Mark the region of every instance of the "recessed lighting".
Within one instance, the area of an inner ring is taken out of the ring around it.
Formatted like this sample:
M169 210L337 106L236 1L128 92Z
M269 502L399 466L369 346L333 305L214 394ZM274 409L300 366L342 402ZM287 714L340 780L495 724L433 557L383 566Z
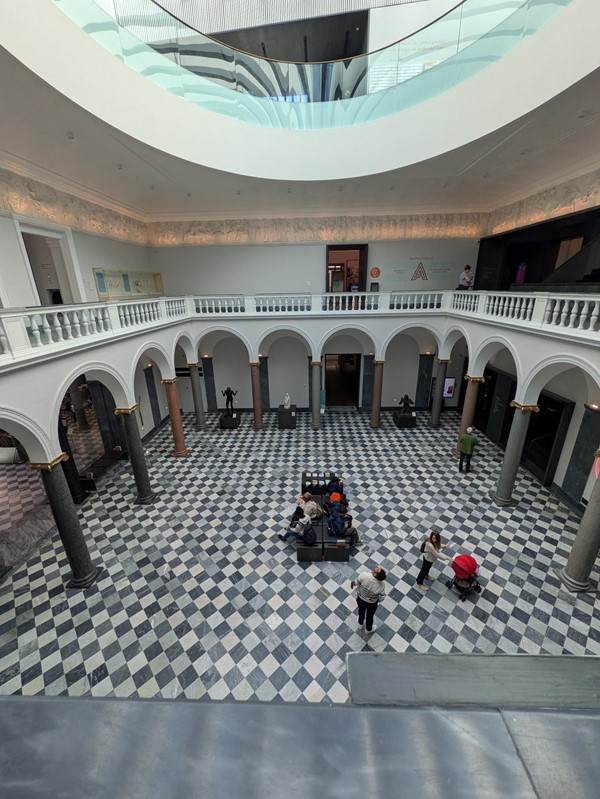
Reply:
M124 169L123 164L117 164L116 168L120 171Z
M75 136L73 132L72 131L68 131L66 135L69 140L73 140Z
M187 192L186 195L188 198L192 196L191 192Z
M155 185L150 185L149 188L152 191L156 190L155 189Z
M238 196L241 195L241 191L239 190L240 189L236 190L236 193Z

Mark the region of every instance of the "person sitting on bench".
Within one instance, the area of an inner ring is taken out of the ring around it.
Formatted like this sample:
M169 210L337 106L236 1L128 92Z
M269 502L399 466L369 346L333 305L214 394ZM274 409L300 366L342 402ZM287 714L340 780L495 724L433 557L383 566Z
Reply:
M299 499L298 503L303 509L305 514L309 516L311 520L318 519L321 514L321 509L314 500L312 496L309 492L305 492Z
M278 534L278 538L282 541L286 541L293 538L300 542L304 542L304 532L311 522L310 516L305 513L302 506L299 506L290 525L288 529L284 535Z
M334 503L331 507L330 516L327 527L328 534L338 539L349 538L350 545L355 545L359 543L359 538L356 530L352 525L352 517L347 512L345 508L342 512L338 503Z

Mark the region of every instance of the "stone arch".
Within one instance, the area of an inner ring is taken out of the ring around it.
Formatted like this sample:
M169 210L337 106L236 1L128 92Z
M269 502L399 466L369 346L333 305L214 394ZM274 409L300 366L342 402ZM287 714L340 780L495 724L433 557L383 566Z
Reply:
M329 330L323 335L318 343L316 351L316 359L320 359L324 348L331 339L344 334L352 336L357 339L361 346L363 355L372 353L378 358L375 342L371 332L369 329L360 325L345 323L347 324L341 324Z
M467 347L467 352L470 357L473 352L473 346L468 333L460 324L454 324L448 328L444 336L438 351L438 357L442 359L449 359L453 349L461 338L465 340Z
M389 333L381 346L381 360L385 360L387 350L389 345L397 335L405 335L409 336L415 340L420 348L427 346L431 352L440 351L440 332L431 325L422 323L407 322L399 326ZM426 341L427 336L431 336L431 342ZM425 336L418 333L425 331Z
M524 405L535 405L544 386L551 380L563 372L575 367L579 367L585 376L588 390L588 401L593 400L600 404L600 370L579 356L565 353L560 353L544 359L535 366L529 374L524 377L522 387L517 389L516 400Z
M132 360L129 377L128 385L133 386L134 384L136 368L139 361L142 356L149 358L158 368L162 379L170 379L175 377L175 373L174 362L163 346L154 342L149 342L139 347Z
M19 411L0 405L0 428L11 434L23 445L31 462L46 463L52 460L60 454L61 450L57 443L50 438L39 423Z
M58 419L61 403L69 387L80 375L85 374L88 380L96 380L102 383L111 393L117 407L130 407L135 403L133 392L132 384L127 384L126 380L112 365L102 362L95 361L81 364L70 372L61 382L52 404L52 414L51 419Z
M197 338L195 344L195 350L200 352L200 357L212 357L214 348L217 343L227 337L233 337L239 339L245 346L247 353L249 362L258 360L258 349L253 346L246 336L238 331L224 325L215 325L203 331Z
M511 354L515 366L517 382L518 387L522 379L522 364L515 347L509 339L503 336L496 334L487 338L478 345L469 361L468 369L471 376L478 377L482 376L487 365L494 356L504 348Z
M316 349L314 344L304 331L291 325L281 324L272 327L265 331L257 343L257 352L261 355L267 355L270 347L279 337L290 337L302 342L306 348L307 353L314 361Z
M186 363L197 363L198 359L198 349L194 345L194 343L190 334L184 331L180 331L174 339L172 348L171 357L172 362L176 363L176 352L178 345L184 353L186 359Z

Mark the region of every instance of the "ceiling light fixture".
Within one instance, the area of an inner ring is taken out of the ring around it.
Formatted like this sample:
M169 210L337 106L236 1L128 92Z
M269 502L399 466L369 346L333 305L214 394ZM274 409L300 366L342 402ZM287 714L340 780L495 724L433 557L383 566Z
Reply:
M73 140L75 136L73 132L72 131L68 131L66 134L66 135L69 140Z

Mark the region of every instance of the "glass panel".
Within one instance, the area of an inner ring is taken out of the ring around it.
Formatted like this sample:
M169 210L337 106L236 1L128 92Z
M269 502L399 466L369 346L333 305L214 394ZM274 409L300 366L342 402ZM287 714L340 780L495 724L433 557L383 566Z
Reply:
M278 62L237 51L191 29L149 0L53 0L66 14L102 46L132 68L166 90L217 113L259 125L295 129L332 128L364 123L408 108L437 95L493 63L534 33L572 0L467 0L422 30L375 53L343 61L309 64Z

